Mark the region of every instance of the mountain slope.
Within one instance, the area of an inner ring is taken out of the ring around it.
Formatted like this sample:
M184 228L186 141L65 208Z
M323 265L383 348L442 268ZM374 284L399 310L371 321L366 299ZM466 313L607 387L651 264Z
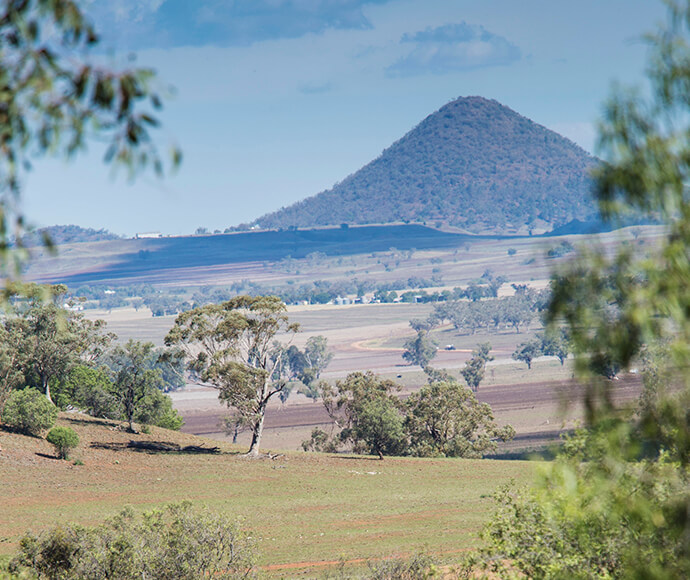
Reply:
M85 228L75 225L56 225L37 229L37 230L26 233L22 238L22 244L27 247L43 245L45 241L46 237L55 245L84 242L93 242L109 240L117 240L121 237L105 229L96 230L92 228Z
M255 224L263 228L300 227L346 223L354 224L432 221L459 227L475 232L508 233L539 224L546 229L577 219L590 219L597 213L589 191L589 172L596 162L594 158L569 140L533 122L495 101L477 97L466 97L449 103L427 118L373 161L331 189L258 219Z

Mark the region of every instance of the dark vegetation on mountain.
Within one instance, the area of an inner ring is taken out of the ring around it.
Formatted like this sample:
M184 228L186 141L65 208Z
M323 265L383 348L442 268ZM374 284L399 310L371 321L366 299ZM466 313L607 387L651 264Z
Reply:
M477 97L467 97L452 101L428 117L369 164L328 190L258 219L255 223L265 228L309 227L344 223L361 224L404 222L421 222L440 223L465 229L472 232L494 233L515 232L525 228L550 229L576 219L587 221L597 214L590 192L589 172L596 164L596 159L569 140L537 124L495 101Z
M83 242L90 242L120 239L120 236L105 229L84 228L76 225L57 225L53 226L40 228L26 234L22 238L23 245L29 247L41 245L48 239L55 245Z

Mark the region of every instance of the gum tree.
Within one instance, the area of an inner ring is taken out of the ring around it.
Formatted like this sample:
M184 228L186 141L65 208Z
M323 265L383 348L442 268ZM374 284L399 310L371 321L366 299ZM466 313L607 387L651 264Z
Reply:
M490 343L486 342L478 345L472 352L472 357L466 362L464 367L460 371L468 386L473 392L477 392L480 384L484 377L487 363L495 358L490 354L492 348Z
M252 441L247 455L257 457L259 453L266 409L271 398L282 392L288 383L283 372L283 348L276 358L273 342L278 335L287 335L289 341L299 328L297 324L289 322L285 304L275 296L255 296L237 296L221 304L206 305L180 314L165 339L166 346L180 346L187 353L189 370L202 381L218 388L220 400L235 410L236 417L252 430Z

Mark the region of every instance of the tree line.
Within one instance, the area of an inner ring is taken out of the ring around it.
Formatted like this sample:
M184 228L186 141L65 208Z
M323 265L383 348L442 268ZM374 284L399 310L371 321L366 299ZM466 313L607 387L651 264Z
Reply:
M515 295L500 298L484 299L477 297L468 301L464 300L456 300L435 306L432 313L424 320L417 319L410 322L414 330L430 330L445 323L451 323L458 332L466 334L474 334L479 330L484 330L497 332L503 329L513 329L517 334L526 329L545 309L548 304L550 294L548 290L537 291L522 285L513 285L515 289Z

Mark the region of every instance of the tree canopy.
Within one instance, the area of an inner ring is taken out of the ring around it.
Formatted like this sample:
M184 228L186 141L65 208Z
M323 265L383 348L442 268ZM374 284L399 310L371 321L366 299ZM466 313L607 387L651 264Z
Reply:
M283 375L283 349L275 358L273 344L274 338L282 332L289 337L298 331L298 325L289 322L285 304L276 296L261 296L255 297L242 295L220 304L210 304L180 314L165 339L166 345L182 347L188 355L189 369L203 381L219 388L219 399L235 410L244 423L250 425L252 436L249 455L256 456L259 452L266 408L271 398L281 392L286 386L288 381Z
M402 358L411 364L426 368L430 362L437 354L437 342L434 338L430 336L428 332L423 330L418 330L415 336L405 341L404 346L404 350Z
M320 386L324 407L333 421L333 431L331 435L318 428L314 429L310 440L303 442L304 450L333 451L344 449L358 453L376 454L381 458L385 455L439 456L458 457L479 457L496 451L498 440L509 440L515 435L511 426L497 427L489 404L479 402L471 391L444 373L427 367L431 383L412 394L403 402L398 394L402 387L393 381L382 378L369 371L352 373L331 385L322 382Z

